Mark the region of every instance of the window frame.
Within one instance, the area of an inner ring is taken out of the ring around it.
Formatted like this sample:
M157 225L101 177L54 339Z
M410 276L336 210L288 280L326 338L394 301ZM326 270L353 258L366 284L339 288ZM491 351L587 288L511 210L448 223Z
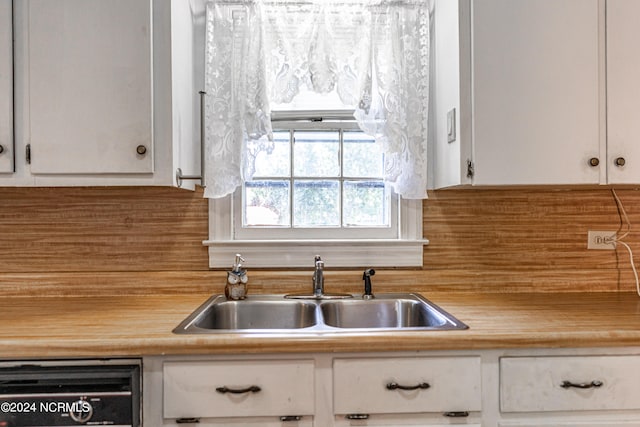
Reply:
M422 237L422 200L401 199L398 229L400 237L396 239L288 239L242 240L233 238L233 196L229 195L223 198L209 200L209 239L202 243L209 248L209 268L229 268L236 253L242 254L248 267L267 268L298 267L308 267L313 265L313 259L316 254L320 254L328 267L423 267L423 247L429 244L428 240Z
M314 255L320 254L328 267L421 267L423 263L423 247L429 243L422 235L422 200L403 199L393 192L390 214L391 222L390 227L318 228L311 232L305 228L260 228L238 231L242 226L242 186L232 194L220 199L209 199L209 240L202 242L208 247L210 268L228 268L236 253L241 253L247 261L246 266L263 268L280 267L307 267L313 264ZM278 111L272 113L272 124L275 130L285 127L297 130L332 130L339 124L343 130L359 130L353 118L353 111ZM377 234L371 238L372 232Z

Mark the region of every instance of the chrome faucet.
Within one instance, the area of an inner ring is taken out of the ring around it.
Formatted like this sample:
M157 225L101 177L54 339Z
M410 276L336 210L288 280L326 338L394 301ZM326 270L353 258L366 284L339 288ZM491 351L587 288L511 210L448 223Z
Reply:
M323 273L324 267L324 263L319 255L315 255L315 268L313 276L313 292L314 296L318 298L323 296L324 292L324 278Z
M313 286L311 294L307 293L288 294L284 296L285 298L298 299L314 299L318 300L329 299L338 299L353 298L353 295L340 293L324 293L324 262L319 255L316 255L314 261L314 272L312 278Z

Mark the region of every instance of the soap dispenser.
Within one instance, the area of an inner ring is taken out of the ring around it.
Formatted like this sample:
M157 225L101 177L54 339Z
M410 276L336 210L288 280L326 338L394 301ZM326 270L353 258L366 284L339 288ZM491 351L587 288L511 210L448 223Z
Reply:
M225 288L225 296L231 300L241 300L246 298L247 292L247 286L248 278L246 270L242 268L242 263L246 261L240 254L236 254L234 263L231 271L227 272L227 282Z

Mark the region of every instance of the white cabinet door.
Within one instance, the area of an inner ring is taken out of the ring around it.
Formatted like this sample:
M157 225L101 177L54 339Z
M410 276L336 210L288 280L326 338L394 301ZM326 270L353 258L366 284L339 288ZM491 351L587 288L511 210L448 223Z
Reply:
M640 362L640 356L587 356L565 357L508 357L500 359L500 409L503 413L532 412L612 410L640 410L640 403L637 398L640 394L640 373L637 368Z
M27 77L28 129L32 157L31 172L35 174L153 173L152 118L151 0L27 0Z
M640 49L637 44L640 39L640 28L637 23L637 18L640 14L640 2L636 0L608 0L606 18L607 64L607 167L608 183L640 183L640 177L640 71ZM624 160L624 165L617 165L623 161L615 162L619 158Z
M482 406L481 391L481 370L479 357L453 357L437 358L417 357L419 358L347 359L335 359L333 373L334 387L334 413L339 414L377 414L480 411Z
M599 168L589 166L589 158L598 157L600 148L599 71L599 11L598 0L475 0L471 2L472 36L472 90L474 185L525 184L573 184L598 183L600 178Z
M274 419L284 416L304 416L308 421L314 412L314 360L304 360L234 361L166 362L163 367L163 414L165 419L196 418L223 418L270 417Z
M13 109L13 51L12 18L12 0L0 0L0 173L8 173L13 172L14 168L13 162L14 156Z

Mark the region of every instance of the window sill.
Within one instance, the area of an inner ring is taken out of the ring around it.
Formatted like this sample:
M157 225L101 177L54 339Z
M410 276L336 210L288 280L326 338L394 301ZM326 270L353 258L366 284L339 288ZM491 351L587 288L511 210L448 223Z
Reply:
M429 243L427 239L415 240L380 239L360 240L347 240L327 239L323 240L209 240L202 242L209 249L209 268L226 268L230 266L236 253L240 253L247 261L246 266L257 268L286 267L307 267L312 264L315 255L321 255L327 267L419 267L423 265L423 247Z

